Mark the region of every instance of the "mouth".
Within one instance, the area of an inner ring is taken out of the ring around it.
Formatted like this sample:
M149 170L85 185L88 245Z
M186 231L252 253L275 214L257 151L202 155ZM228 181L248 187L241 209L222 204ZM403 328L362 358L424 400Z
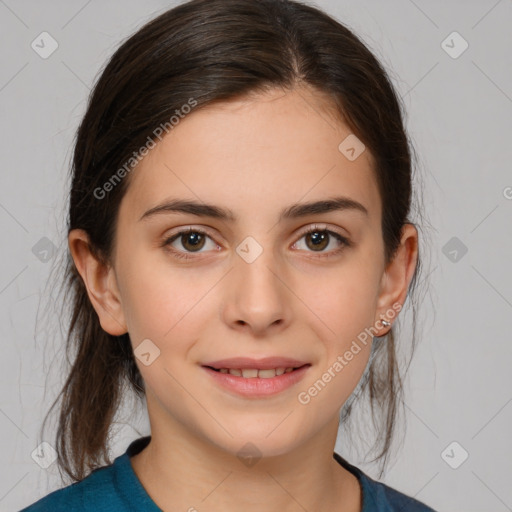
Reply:
M228 374L246 379L256 378L265 379L269 379L286 374L291 373L302 368L310 365L309 363L294 367L292 366L288 367L264 368L216 368L212 366L205 365L205 367L222 374Z
M287 358L269 358L257 361L243 358L224 360L201 365L210 377L213 383L221 389L237 396L241 396L245 398L260 399L278 394L294 386L303 379L311 364Z

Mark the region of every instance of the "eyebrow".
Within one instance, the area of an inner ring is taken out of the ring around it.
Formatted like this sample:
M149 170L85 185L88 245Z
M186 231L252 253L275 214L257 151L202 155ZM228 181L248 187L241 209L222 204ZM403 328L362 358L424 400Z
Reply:
M214 205L198 202L192 200L174 199L170 199L148 210L141 216L139 220L147 219L159 214L172 213L183 213L195 215L201 217L209 217L225 221L230 221L235 222L237 219L236 215L229 209ZM336 211L356 211L368 216L368 211L364 205L359 202L347 197L342 196L338 196L333 198L313 202L303 203L296 203L282 210L279 217L279 221L283 220L300 218L305 216L321 214Z

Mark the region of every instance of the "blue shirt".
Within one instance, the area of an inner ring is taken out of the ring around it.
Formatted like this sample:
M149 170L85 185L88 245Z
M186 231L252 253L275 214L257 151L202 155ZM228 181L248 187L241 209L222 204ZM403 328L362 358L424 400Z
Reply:
M116 458L112 464L96 469L81 481L55 491L19 512L76 512L87 511L120 512L126 511L135 512L162 512L145 490L131 466L130 458L141 451L150 443L151 435L134 440L124 453ZM356 467L350 464L338 454L334 453L335 460L358 478L362 491L362 512L436 512L422 503L397 491L386 485L372 479Z

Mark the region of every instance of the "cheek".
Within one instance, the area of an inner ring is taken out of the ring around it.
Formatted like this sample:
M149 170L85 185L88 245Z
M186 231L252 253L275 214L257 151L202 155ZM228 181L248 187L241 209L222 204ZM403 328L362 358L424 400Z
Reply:
M302 290L302 296L307 297L305 303L320 321L318 325L322 325L322 332L327 334L328 339L335 340L338 349L342 349L344 345L374 323L376 306L378 297L378 286L379 280L377 272L370 271L371 267L362 258L357 261L340 267L339 272L334 272L326 278L311 280Z
M123 277L122 297L127 326L132 342L135 347L144 339L148 338L155 342L159 348L167 350L172 346L172 352L178 352L186 347L180 346L190 340L195 339L202 319L206 313L204 309L210 302L211 298L210 294L218 279L191 267L179 269L167 262L165 255L141 253L133 252L131 259L119 263L120 273Z
M314 314L309 316L315 331L315 337L323 346L318 349L323 355L316 372L301 388L302 395L298 396L298 402L308 410L313 410L326 422L329 415L342 406L359 382L367 365L370 356L372 340L371 333L368 329L374 324L379 280L378 262L358 252L327 279L310 280L308 289L302 287L302 292L307 299L307 305Z
M316 370L309 380L301 386L297 397L298 407L303 412L303 428L314 430L317 422L327 422L333 414L337 414L359 382L367 365L371 350L372 340L371 333L366 330L374 323L376 288L374 277L367 278L363 268L358 271L354 265L351 272L340 272L338 276L318 287L315 294L310 296L309 306L315 314L310 317L315 326L315 336L320 347L318 353L322 353L322 357Z

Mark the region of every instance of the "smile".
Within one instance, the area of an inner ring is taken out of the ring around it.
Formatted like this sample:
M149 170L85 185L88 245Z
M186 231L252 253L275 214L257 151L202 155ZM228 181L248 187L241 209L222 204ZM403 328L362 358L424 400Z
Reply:
M290 367L287 368L281 367L277 368L269 369L264 369L246 368L248 369L222 368L218 369L212 368L213 370L224 374L228 374L240 377L247 378L272 378L281 375L285 373L289 373L293 371L298 368Z
M222 390L227 391L231 394L248 398L264 398L278 394L290 388L303 379L311 364L305 364L299 367L283 367L259 369L255 368L220 368L216 369L210 366L201 366L211 378L214 383Z

